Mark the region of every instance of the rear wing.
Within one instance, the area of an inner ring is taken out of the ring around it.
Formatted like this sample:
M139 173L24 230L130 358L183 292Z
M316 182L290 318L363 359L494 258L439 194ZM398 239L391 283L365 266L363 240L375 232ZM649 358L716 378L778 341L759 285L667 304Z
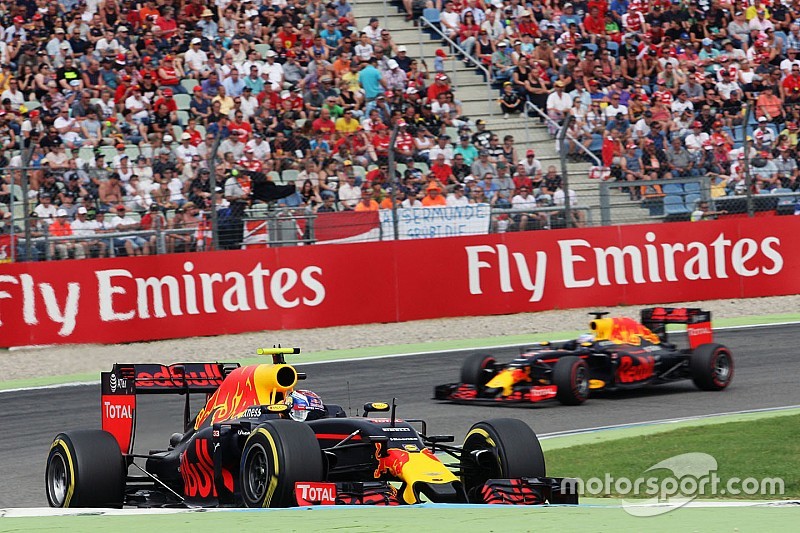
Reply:
M115 364L110 372L101 372L101 413L102 429L112 434L116 439L123 453L132 453L135 435L136 407L136 396L142 394L178 394L185 395L184 415L184 430L190 426L190 397L191 393L211 394L217 390L229 373L240 366L238 363L183 363L170 365L152 364Z
M666 324L686 324L690 348L695 349L700 345L713 342L713 333L711 325L711 312L697 308L679 308L657 307L641 309L641 323L657 335L663 342L667 341Z

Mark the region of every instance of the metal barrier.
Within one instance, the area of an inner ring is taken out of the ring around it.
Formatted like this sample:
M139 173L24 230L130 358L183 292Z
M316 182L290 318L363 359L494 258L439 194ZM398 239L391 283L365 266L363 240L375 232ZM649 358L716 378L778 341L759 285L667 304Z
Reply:
M486 83L487 90L488 112L489 116L494 116L496 113L495 105L496 101L492 96L492 76L491 71L484 66L478 59L468 53L457 43L448 37L434 24L424 17L418 19L419 24L420 52L420 56L424 57L423 45L424 29L423 25L427 27L450 45L452 49L458 52L475 65L475 67L483 72ZM451 61L452 71L451 79L455 82L456 70L457 61Z
M569 141L573 142L590 162L597 166L602 166L601 160L580 141L567 131L566 137ZM533 112L543 119L557 131L561 131L561 125L556 122L537 106L528 101L525 104L525 113ZM530 134L531 130L530 121L525 121L525 126L526 140L528 144L532 143ZM556 139L555 144L557 153L561 153L561 147Z

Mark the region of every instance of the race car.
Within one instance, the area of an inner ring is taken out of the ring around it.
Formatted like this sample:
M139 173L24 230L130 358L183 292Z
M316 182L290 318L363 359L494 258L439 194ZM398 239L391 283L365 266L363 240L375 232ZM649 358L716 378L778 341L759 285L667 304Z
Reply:
M593 312L594 319L589 323L592 333L564 342L544 342L523 348L519 357L505 364L498 363L493 356L477 353L467 358L461 368L461 382L435 386L434 399L456 402L534 403L555 399L565 405L579 405L586 401L593 391L629 389L689 379L700 389L710 391L722 390L730 384L734 374L733 356L727 347L713 342L710 312L697 308L674 308L656 307L641 310L641 322L626 317L606 318L607 312ZM687 324L689 349L683 349L668 341L667 324Z
M423 502L533 504L578 502L569 480L546 477L545 459L535 432L522 421L506 417L474 423L461 446L451 445L454 436L428 434L425 421L397 418L395 402L366 402L362 417L348 417L340 406L324 403L315 393L295 388L306 376L285 362L285 355L300 353L297 348L266 348L257 353L272 356L272 362L241 367L237 364L190 363L167 366L155 364L116 364L111 371L101 373L102 429L67 431L57 434L48 454L45 476L47 501L52 507L194 507L285 507L315 505L397 505ZM138 394L184 394L184 432L173 434L166 449L134 454ZM191 418L189 395L206 394L205 405ZM448 455L456 460L445 465L436 453Z

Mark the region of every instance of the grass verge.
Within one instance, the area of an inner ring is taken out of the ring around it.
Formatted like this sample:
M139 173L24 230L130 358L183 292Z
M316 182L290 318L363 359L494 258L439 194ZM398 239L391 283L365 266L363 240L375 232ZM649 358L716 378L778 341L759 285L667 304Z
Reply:
M667 469L647 470L657 463L678 455L694 452L710 454L717 462L716 474L721 481L717 491L701 494L702 499L800 499L800 462L796 461L800 453L800 414L747 421L682 428L657 434L551 450L547 453L548 472L554 475L579 478L585 481L594 478L604 480L608 474L616 480L623 478L633 480L652 477L657 478L659 485L666 476L679 477L690 472L679 472L677 468L674 474ZM766 478L782 478L784 486L784 494L733 494L724 488L732 478L754 478L759 481ZM627 490L616 488L611 482L609 493L602 495L612 497L633 496L618 492Z

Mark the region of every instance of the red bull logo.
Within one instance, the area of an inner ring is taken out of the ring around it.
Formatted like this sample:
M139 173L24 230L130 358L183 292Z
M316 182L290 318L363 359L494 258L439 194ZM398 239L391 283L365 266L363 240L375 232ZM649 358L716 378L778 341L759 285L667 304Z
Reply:
M596 340L606 340L618 344L623 344L640 345L643 339L655 344L661 343L659 337L647 328L638 322L628 317L619 317L621 318L598 319L591 322L591 329L596 332Z
M255 374L258 367L254 365L236 369L231 372L219 388L214 392L196 418L195 429L240 416L249 407L260 404L255 381Z
M382 457L382 443L376 443L376 447L375 456L378 461L378 465L374 472L375 479L379 479L385 474L398 478L402 478L402 472L404 465L410 460L409 452L407 451L395 448L388 449L386 455Z

